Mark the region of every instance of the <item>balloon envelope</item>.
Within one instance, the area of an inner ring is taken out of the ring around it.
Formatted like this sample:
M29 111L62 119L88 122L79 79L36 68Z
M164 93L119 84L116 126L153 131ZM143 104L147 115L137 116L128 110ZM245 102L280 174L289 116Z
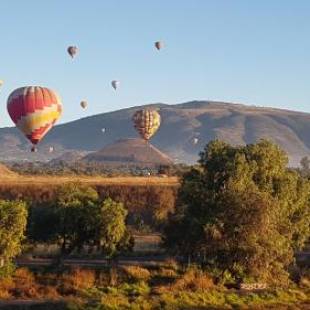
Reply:
M87 106L88 105L86 101L81 101L81 103L80 104L83 109L85 109Z
M156 110L150 109L142 109L144 110L139 110L135 112L132 119L134 124L135 129L136 129L139 134L144 140L148 140L155 134L158 129L160 125L161 120L160 115Z
M62 113L62 104L58 95L53 91L45 87L33 86L28 86L26 87L19 88L12 92L7 101L7 110L12 120L16 125L17 128L30 140L33 145L36 145L46 134L53 126Z
M67 49L68 54L73 58L75 57L78 51L78 48L75 46L69 46Z
M118 87L120 83L120 82L116 80L113 80L111 83L112 87L116 90Z
M159 41L155 42L154 44L158 51L159 50L162 48L163 48L163 42Z

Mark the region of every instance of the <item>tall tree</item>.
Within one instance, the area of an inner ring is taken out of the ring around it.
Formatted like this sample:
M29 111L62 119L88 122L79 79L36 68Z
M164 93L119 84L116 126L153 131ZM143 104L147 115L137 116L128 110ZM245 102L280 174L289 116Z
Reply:
M97 215L98 197L96 190L91 187L82 185L77 183L71 183L60 187L56 194L55 209L56 217L58 220L58 235L61 242L61 250L62 254L70 254L73 250L82 248L86 244L92 242L95 235L96 225L98 221Z
M119 252L127 249L131 249L133 245L132 239L127 229L125 221L128 212L124 207L122 203L118 203L113 201L113 200L109 198L104 200L101 206L100 211L100 221L98 233L98 240L100 244L101 249L104 254L109 257L113 257Z
M21 242L24 238L24 233L26 226L27 218L27 214L26 203L19 201L8 201L0 200L0 255L1 263L0 267L4 267L17 255L21 252Z
M184 175L178 199L177 210L166 229L166 245L180 253L186 253L194 258L203 257L206 263L223 270L228 270L237 278L251 277L269 282L286 279L288 267L293 261L293 252L301 248L309 237L310 211L309 205L310 197L310 186L308 181L300 177L297 173L286 168L288 161L286 154L277 146L267 141L263 140L256 144L234 147L220 141L213 141L208 144L200 155L200 167L193 169Z

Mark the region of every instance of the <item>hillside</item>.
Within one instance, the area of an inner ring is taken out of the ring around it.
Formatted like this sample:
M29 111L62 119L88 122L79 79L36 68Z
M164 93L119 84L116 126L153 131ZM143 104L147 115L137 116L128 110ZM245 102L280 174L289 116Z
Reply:
M12 171L5 166L6 165L0 164L0 178L1 180L9 178L15 178L19 175L18 174Z
M168 155L177 162L193 162L197 160L199 152L208 141L217 138L235 144L253 143L261 138L271 139L287 151L290 157L291 165L297 165L301 157L310 155L310 114L285 110L266 108L219 102L201 101L195 101L174 105L157 104L153 106L159 107L162 120L162 124L158 132L151 141L152 145ZM47 160L60 156L65 152L74 150L79 151L97 151L111 144L120 139L138 137L131 123L132 114L139 107L135 107L112 112L100 114L56 126L46 137L40 147L40 152L33 154L29 154L29 144L15 128L0 128L0 160L26 159ZM55 152L48 154L48 145L55 145ZM103 134L102 130L103 126L106 130ZM198 139L195 144L193 139Z
M84 157L83 160L88 162L92 161L101 162L122 163L135 164L143 163L142 164L168 165L172 163L172 160L166 155L150 144L141 139L135 139L121 139L116 142L105 147L99 151L91 153Z

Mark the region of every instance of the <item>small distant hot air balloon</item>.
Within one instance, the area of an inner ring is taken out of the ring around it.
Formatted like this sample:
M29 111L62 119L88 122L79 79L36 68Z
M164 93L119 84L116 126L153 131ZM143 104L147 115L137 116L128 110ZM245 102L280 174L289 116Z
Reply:
M80 106L84 109L86 109L88 104L87 101L81 101Z
M147 141L148 140L155 134L158 129L160 125L161 120L160 115L156 110L152 109L142 109L144 110L139 110L135 112L132 119L134 124L134 126L137 131L143 139Z
M67 49L68 54L72 57L70 58L74 58L78 52L78 48L75 46L69 46Z
M54 151L54 147L52 146L50 146L49 149L49 153L52 153Z
M162 49L164 45L163 46L163 42L159 41L156 41L154 44L157 50L158 50Z
M16 89L11 93L7 101L7 110L12 120L16 125L16 126L27 138L33 144L32 151L36 151L35 147L52 127L60 116L62 111L62 104L60 99L56 93L48 88L36 86L29 86Z
M103 134L104 133L106 132L106 128L102 128L101 130Z
M199 139L198 138L194 138L193 140L193 144L196 145L198 143Z
M0 87L3 85L4 81L2 80L0 80Z
M118 87L120 83L120 82L116 80L113 80L111 83L112 87L116 90Z

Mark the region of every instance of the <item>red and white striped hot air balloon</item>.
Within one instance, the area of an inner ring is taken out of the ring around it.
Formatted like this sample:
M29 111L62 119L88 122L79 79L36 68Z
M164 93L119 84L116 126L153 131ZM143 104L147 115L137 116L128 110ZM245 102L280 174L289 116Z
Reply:
M62 111L62 107L61 100L55 92L45 87L33 86L28 86L19 88L12 92L7 101L7 110L12 120L16 125L17 128L30 140L33 145L32 151L35 151L35 146L45 135L49 131L60 116Z

